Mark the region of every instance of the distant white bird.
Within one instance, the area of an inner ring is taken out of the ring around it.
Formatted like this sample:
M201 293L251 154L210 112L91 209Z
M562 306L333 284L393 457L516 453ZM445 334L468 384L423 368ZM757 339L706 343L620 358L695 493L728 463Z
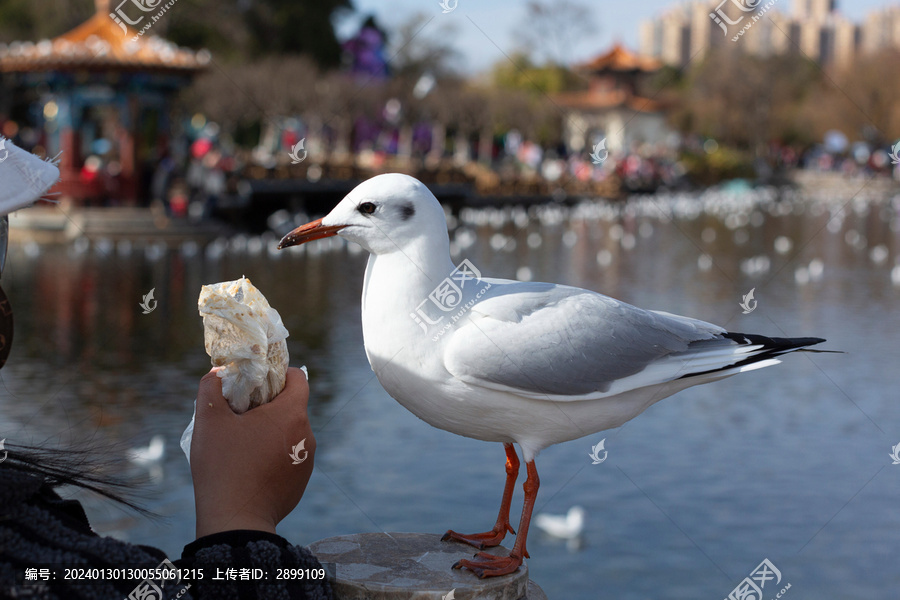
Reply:
M152 437L148 446L144 447L134 448L128 451L128 456L131 461L138 464L148 464L156 462L163 458L165 451L165 441L162 435L157 434Z
M515 571L527 557L526 538L539 483L534 459L543 448L623 425L656 402L686 388L778 363L780 355L825 341L819 338L775 338L732 332L703 321L662 312L644 310L591 291L555 284L482 278L469 262L453 267L443 207L422 183L407 175L385 174L370 179L353 189L326 217L299 227L282 238L280 248L337 235L359 244L370 253L363 284L362 321L365 348L370 364L384 389L407 409L430 425L467 437L505 444L507 478L497 522L490 532L464 535L449 530L444 537L482 548L499 545L511 527L508 513L520 464L513 443L520 444L527 469L524 503L516 542L508 557L477 553L475 560L461 560L453 567L468 568L480 576L500 576Z
M585 515L585 510L579 506L573 506L568 511L566 515L553 515L544 513L538 514L535 518L535 525L540 529L552 536L564 539L573 539L578 537L583 531Z

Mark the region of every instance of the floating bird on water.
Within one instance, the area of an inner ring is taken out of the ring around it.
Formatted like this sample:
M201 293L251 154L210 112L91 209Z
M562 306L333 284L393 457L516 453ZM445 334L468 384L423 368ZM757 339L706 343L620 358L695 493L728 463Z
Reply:
M663 312L644 310L594 292L561 285L482 278L469 262L456 267L451 263L445 215L440 203L420 181L406 175L388 174L373 177L352 190L326 217L296 228L281 240L280 248L338 235L370 251L363 284L362 323L366 355L383 388L404 407L434 427L472 438L503 443L506 454L506 482L496 525L486 533L462 534L449 530L444 537L481 548L499 545L511 527L508 514L520 463L513 443L519 443L526 466L525 498L516 542L508 557L479 552L473 560L461 560L453 567L470 569L481 577L502 575L515 571L528 556L525 542L540 481L534 460L543 448L622 425L658 401L688 387L775 364L783 354L825 341L819 338L776 338L731 332L707 322Z
M566 515L554 515L542 513L535 516L535 525L540 529L552 536L564 539L573 539L578 537L583 531L585 515L585 510L579 506L574 506L569 509Z
M134 448L128 451L129 460L138 464L147 464L156 462L163 458L165 451L165 442L162 435L154 435L151 439L147 447Z

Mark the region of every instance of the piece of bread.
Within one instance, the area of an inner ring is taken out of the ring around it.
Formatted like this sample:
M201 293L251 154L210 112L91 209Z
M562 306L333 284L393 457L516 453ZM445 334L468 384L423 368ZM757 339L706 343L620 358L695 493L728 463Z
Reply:
M284 387L289 358L285 340L289 335L277 311L270 306L266 299L248 279L244 277L238 280L202 286L198 302L199 313L203 317L205 348L214 366L225 367L216 373L222 380L223 394L234 412L241 413L272 400Z

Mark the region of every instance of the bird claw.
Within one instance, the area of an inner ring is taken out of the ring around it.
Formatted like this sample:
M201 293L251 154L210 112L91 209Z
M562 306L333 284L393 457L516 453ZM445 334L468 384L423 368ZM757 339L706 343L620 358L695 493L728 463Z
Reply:
M449 530L442 536L441 541L453 540L468 544L480 550L490 547L494 547L500 545L504 538L507 530L512 531L512 527L508 525L502 530L498 531L496 528L489 532L473 534L460 534L453 531Z
M466 568L471 571L480 578L502 576L516 571L523 562L523 558L512 554L508 556L499 556L490 554L483 552L479 552L473 557L477 560L471 560L463 559L456 562L451 568L456 569Z

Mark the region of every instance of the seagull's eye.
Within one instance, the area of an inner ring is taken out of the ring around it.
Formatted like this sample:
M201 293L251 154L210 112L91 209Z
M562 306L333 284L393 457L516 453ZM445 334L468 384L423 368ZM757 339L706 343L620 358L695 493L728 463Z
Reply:
M376 209L376 204L369 202L364 202L358 206L358 210L364 214L372 214Z

